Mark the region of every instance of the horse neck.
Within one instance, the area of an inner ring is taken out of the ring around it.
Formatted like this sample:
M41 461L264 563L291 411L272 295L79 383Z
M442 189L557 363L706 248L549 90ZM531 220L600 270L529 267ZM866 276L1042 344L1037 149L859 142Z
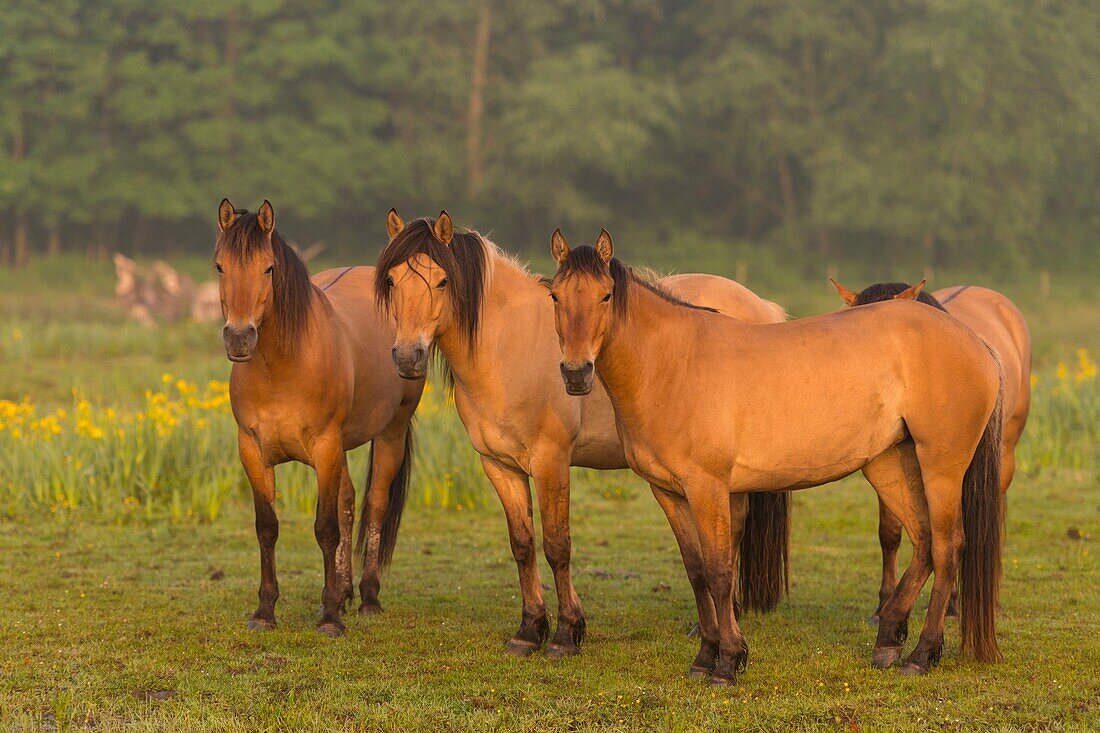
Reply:
M278 320L273 314L266 319L258 340L254 359L249 364L271 376L276 376L301 369L306 363L306 345L300 342L294 351L289 353L281 346L283 336ZM325 297L321 291L313 290L308 309L307 326L302 333L302 341L306 340L307 334L316 332L326 310L322 301Z
M495 246L487 243L489 276L486 281L480 314L479 332L472 349L468 347L467 336L455 324L438 336L436 342L458 385L469 391L498 388L500 384L498 372L505 355L501 352L499 339L486 338L507 327L509 334L508 344L513 353L526 353L523 341L537 338L537 333L532 329L518 325L539 297L548 297L541 285L519 266L497 252Z
M596 360L596 368L618 412L629 411L633 405L640 404L653 386L648 376L679 351L685 358L696 333L697 311L668 301L636 282L632 282L626 312L610 324L603 348Z

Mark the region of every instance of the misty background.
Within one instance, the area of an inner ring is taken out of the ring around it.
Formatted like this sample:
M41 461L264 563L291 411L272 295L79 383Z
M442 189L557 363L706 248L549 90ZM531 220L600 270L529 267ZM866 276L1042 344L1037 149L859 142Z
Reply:
M871 263L880 268L974 268L1003 275L1040 268L1064 271L1095 268L1100 215L1100 14L1094 0L561 0L331 0L325 1L6 0L0 7L0 264L16 267L48 253L73 252L101 260L116 250L139 256L206 255L212 247L216 207L223 195L254 211L265 197L274 202L279 230L302 245L324 240L330 257L369 262L385 242L384 213L395 205L406 219L447 211L510 250L542 256L550 232L560 225L572 243L588 241L605 225L625 259L682 262L718 257L817 274L836 263Z

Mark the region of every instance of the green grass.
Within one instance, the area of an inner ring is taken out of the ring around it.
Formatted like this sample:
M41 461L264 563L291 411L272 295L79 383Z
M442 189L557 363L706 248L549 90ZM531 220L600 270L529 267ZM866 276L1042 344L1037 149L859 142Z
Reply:
M864 623L876 597L878 561L873 493L858 479L796 497L791 598L775 614L742 619L751 650L749 668L733 690L714 691L681 676L696 648L685 635L695 610L671 534L651 497L627 474L580 480L573 501L576 582L589 614L589 635L581 658L554 663L540 655L518 661L505 655L502 645L518 624L519 608L514 568L500 511L410 508L382 597L387 612L375 618L350 617L348 637L333 641L313 631L321 583L321 565L308 516L284 510L278 557L282 592L278 630L259 636L243 628L254 604L258 571L250 511L238 503L213 525L183 527L158 523L121 530L93 523L0 523L0 728L32 728L50 715L61 725L146 729L547 730L618 729L865 729L876 730L1090 728L1100 724L1097 568L1092 539L1070 539L1068 529L1096 537L1096 477L1072 474L1020 482L1012 489L1000 634L1005 663L987 666L958 658L957 624L949 622L945 658L931 674L916 680L869 668L874 631ZM175 695L161 702L138 699L161 690ZM914 615L914 639L927 599L923 596Z
M313 632L321 585L321 559L312 534L313 478L302 466L280 469L279 630L258 636L243 627L256 602L258 563L251 509L234 454L227 415L211 421L210 456L195 460L228 484L215 520L138 510L131 518L86 505L56 513L28 498L4 511L0 534L0 730L100 729L589 730L764 730L1095 729L1100 726L1099 635L1100 590L1094 541L1100 534L1100 486L1096 379L1056 396L1058 362L1067 361L1072 383L1077 347L1100 356L1099 308L1084 282L1055 276L1054 297L1044 297L1027 282L990 283L1017 299L1033 327L1040 380L1031 424L1020 449L1025 463L1010 492L1000 635L1005 663L986 666L958 658L958 625L949 621L946 654L939 668L919 680L869 668L874 632L865 622L876 600L879 566L874 493L857 477L795 496L791 599L773 614L742 619L751 650L748 670L732 690L715 691L681 676L697 646L685 636L695 610L673 538L648 489L628 472L576 471L572 505L575 579L590 617L583 656L555 664L542 656L513 660L502 649L519 621L518 587L501 510L477 467L453 411L437 392L419 422L420 443L413 489L392 568L384 580L382 616L350 619L348 637L332 641ZM100 406L140 409L165 372L201 383L228 376L216 326L180 325L150 330L126 323L110 304L110 268L65 259L38 263L27 273L0 272L0 400L30 397L45 410L72 406L74 387ZM750 270L749 285L802 316L838 305L828 285ZM0 466L34 465L34 458L9 445ZM911 647L923 618L926 594L913 615ZM365 454L358 451L351 470L360 486ZM554 608L551 574L543 567L548 606ZM985 280L959 273L940 284ZM85 488L77 479L60 487L74 495ZM201 499L207 482L192 480Z

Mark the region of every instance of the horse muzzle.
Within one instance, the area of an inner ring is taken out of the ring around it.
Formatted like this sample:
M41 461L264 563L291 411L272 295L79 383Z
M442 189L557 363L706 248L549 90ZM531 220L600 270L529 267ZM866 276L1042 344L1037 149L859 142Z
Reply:
M420 343L396 345L391 350L392 358L399 375L403 378L412 380L425 378L428 364L428 349Z
M223 339L228 360L239 363L249 361L252 357L258 341L258 330L253 324L237 325L231 325L227 323L223 329Z
M567 393L574 396L582 396L590 393L593 385L594 365L592 361L587 361L579 366L567 365L564 361L560 365L561 374Z

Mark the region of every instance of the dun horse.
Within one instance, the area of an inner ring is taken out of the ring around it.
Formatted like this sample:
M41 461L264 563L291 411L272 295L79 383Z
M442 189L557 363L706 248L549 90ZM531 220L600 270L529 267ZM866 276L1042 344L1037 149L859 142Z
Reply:
M333 637L344 634L341 612L345 602L353 598L351 538L355 498L344 452L373 440L366 496L361 512L359 546L364 557L360 613L378 610L379 572L392 555L410 473L411 420L423 387L423 380L401 380L385 365L394 336L392 325L374 306L373 267L352 267L322 272L311 281L305 266L275 228L273 208L266 200L256 214L236 209L224 199L218 211L219 232L214 255L225 322L223 333L227 357L234 362L230 380L231 405L238 425L239 454L253 492L261 566L259 605L247 625L256 631L275 627L274 606L279 595L274 556L279 524L273 506L275 495L274 465L293 460L308 464L317 471L318 495L315 535L324 559L324 584L319 631Z
M585 615L570 574L569 466L618 469L627 466L607 396L600 390L582 400L549 385L559 378L560 356L545 279L532 275L476 232L455 232L449 214L405 223L393 209L388 216L389 243L380 256L376 272L378 301L397 318L393 357L401 376L419 380L425 375L431 350L438 349L453 384L456 406L486 473L503 503L513 554L518 567L523 606L521 626L506 647L513 654L526 656L542 646L549 629L536 561L529 481L533 477L542 518L545 554L554 575L558 598L558 626L547 653L556 657L578 653L586 629ZM780 494L736 498L728 511L750 516L741 548L742 604L755 609L773 608L786 588L787 496ZM757 322L783 321L783 311L730 280L706 275L684 275L663 279L664 286L734 316Z
M990 345L1000 356L1004 372L1004 410L1005 420L1001 458L1001 492L1006 492L1013 478L1015 470L1015 450L1026 424L1030 406L1031 350L1030 334L1024 317L1012 302L1000 293L979 286L958 286L941 289L931 295L923 290L924 280L914 286L903 283L880 283L869 286L858 294L831 279L841 298L850 306L858 306L893 299L914 299L945 311L956 317ZM902 526L880 500L879 536L883 559L883 568L878 607L871 619L871 623L878 623L878 612L897 584L897 553L901 540ZM956 615L953 602L949 607L948 615Z
M732 598L730 493L808 488L826 483L861 469L885 504L901 520L914 544L913 559L882 611L872 662L886 668L901 657L912 606L931 572L935 571L931 600L921 638L902 666L902 673L923 673L938 661L942 651L944 617L961 553L962 636L964 649L982 661L999 658L994 621L999 587L1002 506L999 474L1002 412L1000 367L996 357L971 330L936 310L907 302L885 303L782 324L749 324L688 305L659 287L644 283L614 257L611 237L604 230L594 245L572 250L557 231L550 246L559 266L551 287L562 350L561 372L569 391L579 395L593 389L593 370L609 394L630 467L651 484L676 534L699 605L701 646L691 671L711 669L712 684L731 684L747 659L747 646L737 623Z

